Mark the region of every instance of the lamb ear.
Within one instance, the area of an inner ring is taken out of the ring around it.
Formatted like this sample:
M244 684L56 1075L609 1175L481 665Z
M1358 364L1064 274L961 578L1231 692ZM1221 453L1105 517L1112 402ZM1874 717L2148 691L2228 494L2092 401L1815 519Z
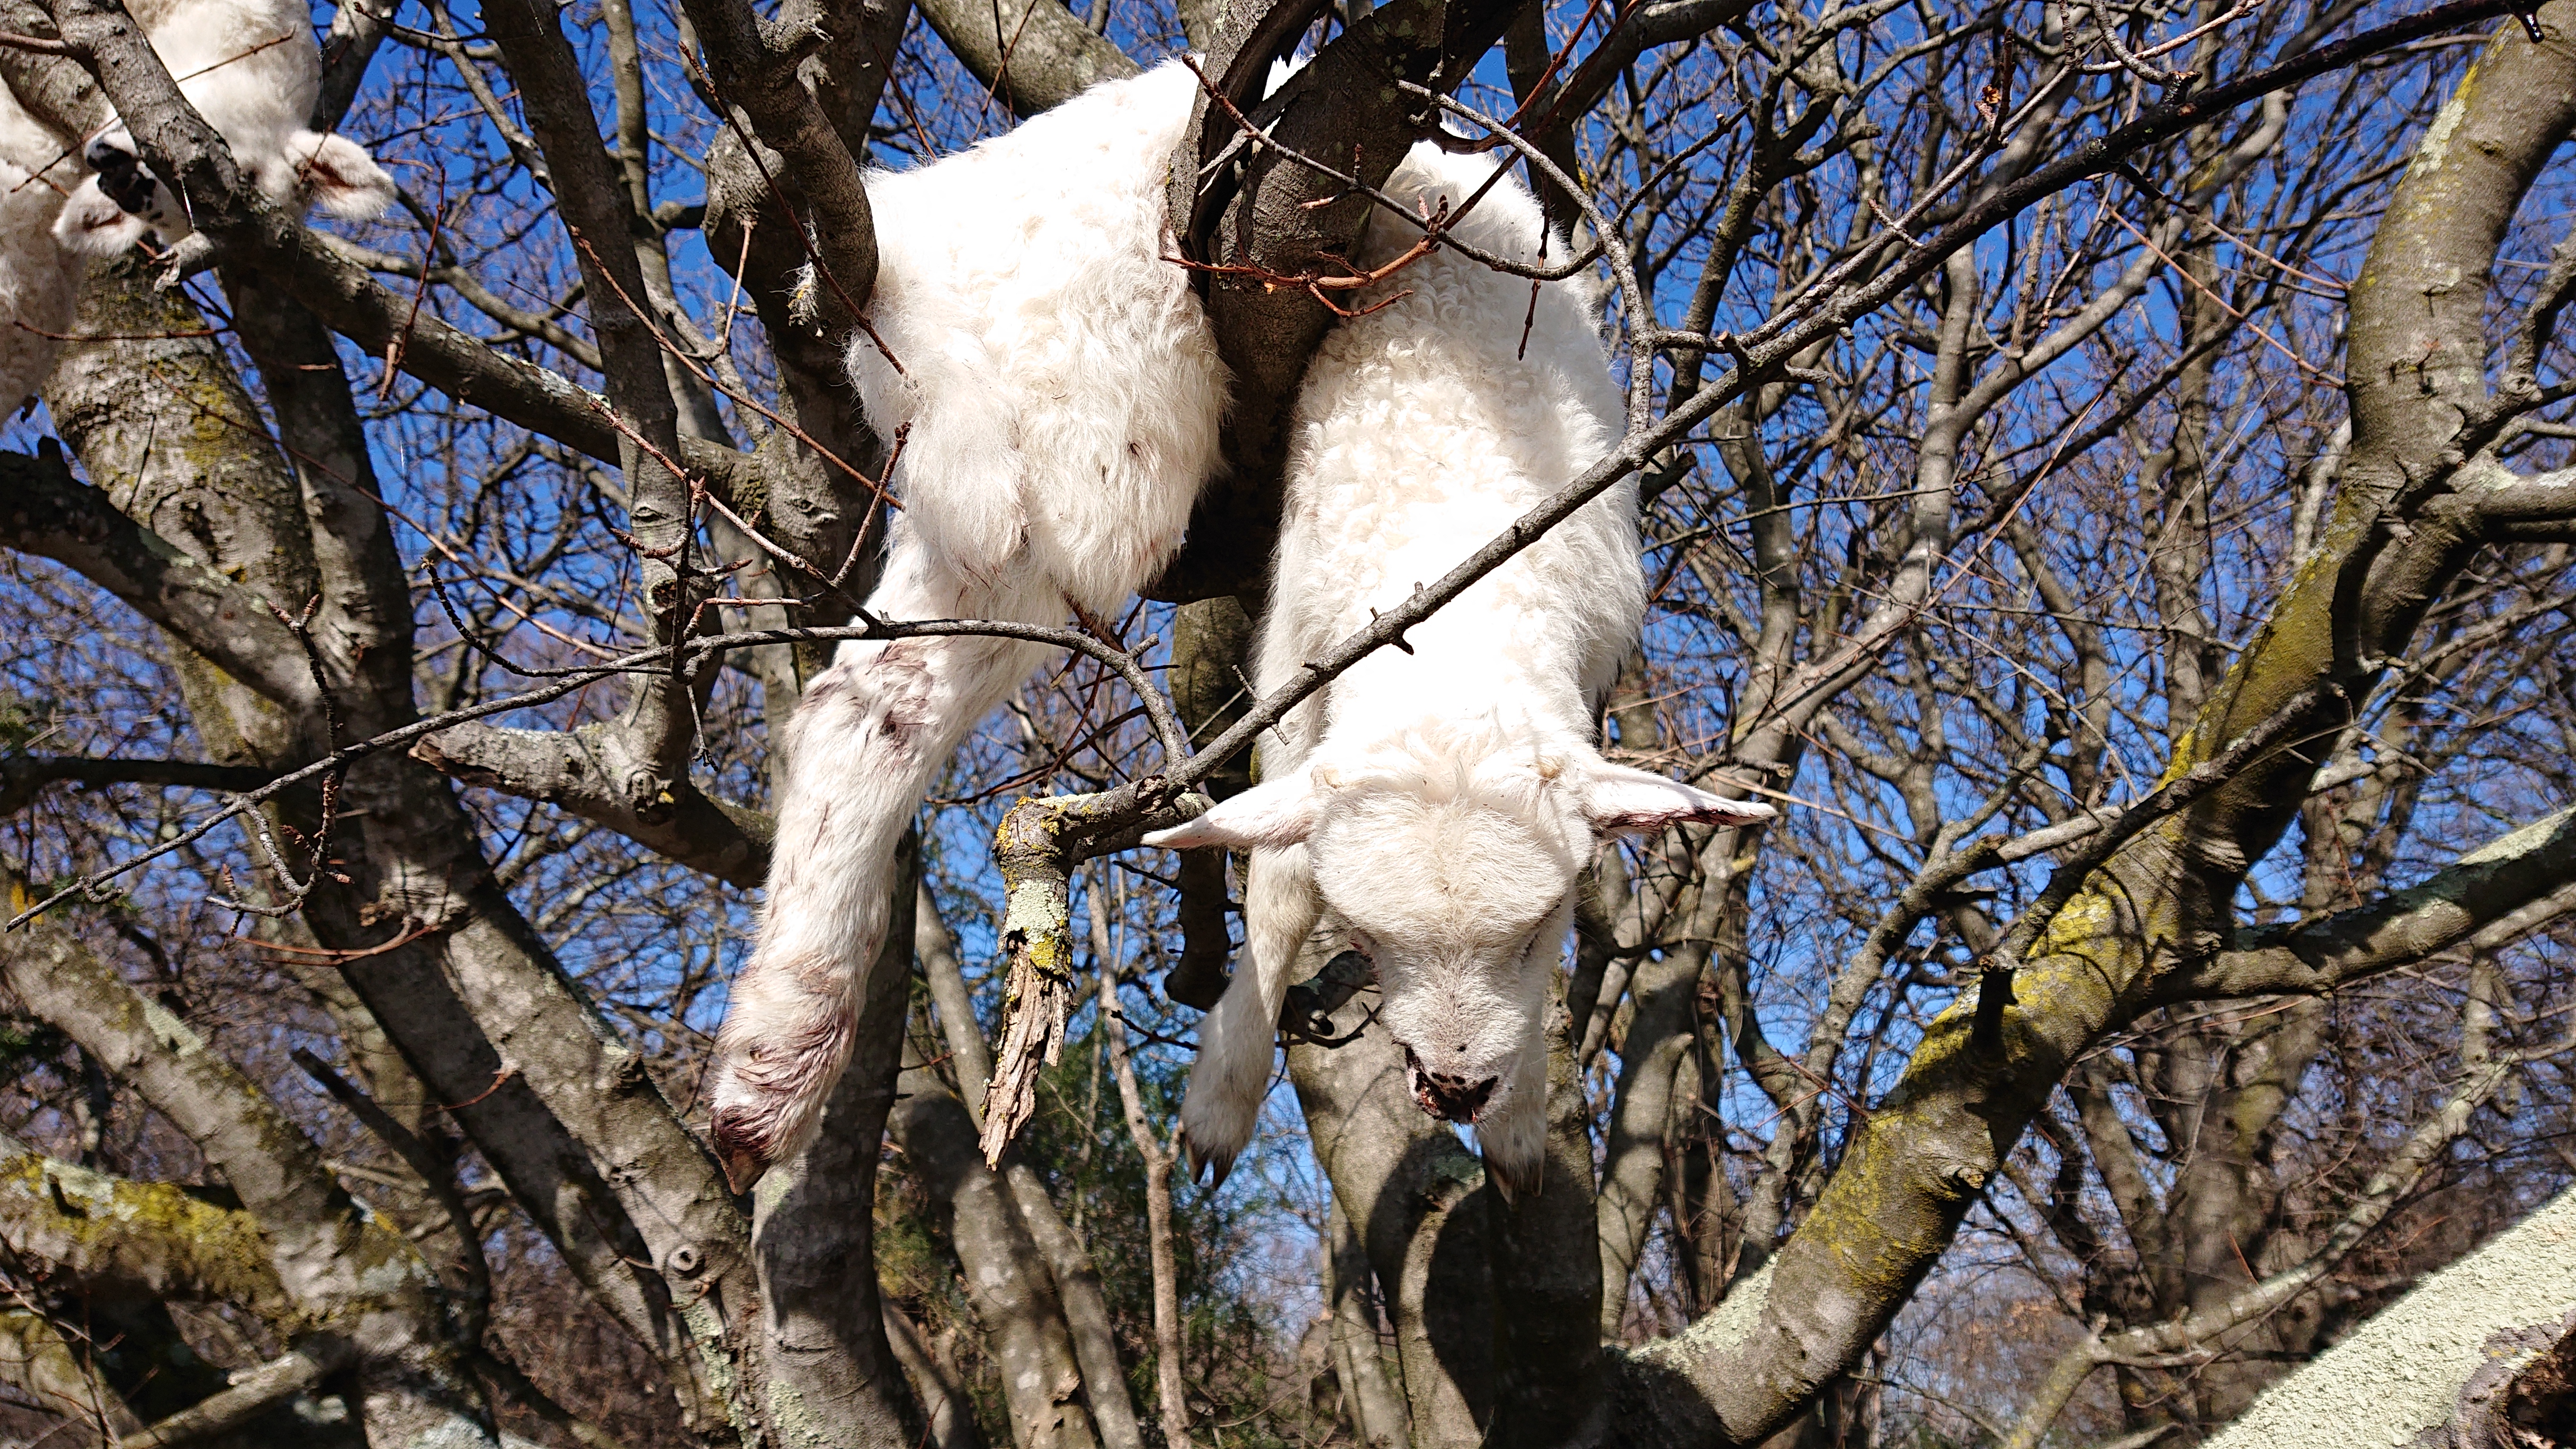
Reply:
M1650 833L1678 823L1753 825L1777 818L1777 810L1751 800L1730 800L1657 775L1600 761L1586 767L1586 813L1597 835Z
M309 188L314 203L333 216L362 220L380 216L397 198L396 184L363 147L343 136L299 130L289 138L288 155L296 158L300 181Z
M1315 821L1314 786L1310 772L1302 768L1278 780L1264 783L1222 802L1205 813L1179 826L1145 835L1141 842L1148 846L1182 849L1216 846L1232 848L1277 847L1305 842Z

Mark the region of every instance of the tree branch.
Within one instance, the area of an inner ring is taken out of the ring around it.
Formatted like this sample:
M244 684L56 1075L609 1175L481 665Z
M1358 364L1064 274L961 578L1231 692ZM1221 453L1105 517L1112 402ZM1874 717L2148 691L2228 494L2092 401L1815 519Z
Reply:
M15 755L0 759L0 816L26 809L47 786L66 782L92 788L113 784L155 785L210 791L238 791L257 788L273 777L271 771L250 767L171 760Z
M744 889L755 889L766 879L773 822L765 814L706 795L686 776L665 782L619 718L562 731L507 728L469 720L418 740L409 754L463 784L548 803L622 834L667 858Z
M2258 637L2177 742L2168 781L2222 757L2257 727L2284 743L2112 854L2031 936L2018 1004L1956 1002L1930 1025L1894 1091L1853 1131L1840 1166L1767 1275L1738 1286L1715 1320L1627 1358L1621 1416L1646 1442L1752 1442L1786 1423L1831 1376L1856 1363L1940 1252L2072 1058L2155 1002L2159 977L2191 969L2223 944L2243 875L2277 840L2330 750L2333 723L2350 717L2479 544L2474 536L2401 508L2402 530L2382 528L2397 492L2346 487L2324 538ZM2497 154L2479 164L2496 188L2524 185L2576 122L2576 54L2523 41L2518 30L2491 44L2456 102L2469 110L2457 134ZM2511 216L2519 192L2430 208L2409 190L2439 169L2418 167L2400 187L2354 291L2354 378L2402 361L2363 343L2358 320L2372 306L2398 317L2421 311L2420 283L2407 268L2380 269L2381 255L2453 255L2483 234L2492 260L2492 216ZM2005 197L2101 162L2100 148L2231 105L2433 25L2472 20L2473 7L2448 7L2386 26L2179 104L2169 104L1974 204L1935 246L1978 226ZM2401 431L2378 438L2374 465L2399 475L2392 451L2419 446ZM1820 308L1830 318L1878 293L1877 281ZM1786 344L1822 318L1774 330ZM2368 432L2357 425L2352 468L2360 468ZM2483 306L2481 288L2461 288L2469 314Z
M1067 7L1042 0L927 0L916 8L975 79L1000 95L1013 114L1023 118L1045 111L1096 83L1137 74L1138 66L1114 45L1093 33Z
M290 709L311 709L315 705L314 684L301 648L264 599L121 514L102 491L78 483L58 449L30 455L0 452L0 512L10 546L59 561L120 599L268 699Z
M2496 945L2576 910L2576 808L2570 808L2499 837L2416 885L2325 918L2275 926L2164 983L2158 998L2166 1003L2287 993L2321 995L2467 943Z

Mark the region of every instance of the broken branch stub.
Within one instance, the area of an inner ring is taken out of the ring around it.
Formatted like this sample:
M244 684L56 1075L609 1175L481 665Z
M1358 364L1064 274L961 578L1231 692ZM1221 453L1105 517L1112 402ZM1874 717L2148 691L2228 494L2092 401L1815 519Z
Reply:
M999 934L1005 977L1001 1043L984 1103L980 1144L988 1166L996 1166L1033 1109L1039 1071L1058 1060L1069 1015L1078 993L1070 915L1070 877L1086 859L1134 846L1145 832L1175 825L1204 812L1213 803L1203 794L1186 790L1174 797L1164 777L1153 776L1098 794L1020 799L1004 816L995 834L995 855L1004 879L1005 913Z

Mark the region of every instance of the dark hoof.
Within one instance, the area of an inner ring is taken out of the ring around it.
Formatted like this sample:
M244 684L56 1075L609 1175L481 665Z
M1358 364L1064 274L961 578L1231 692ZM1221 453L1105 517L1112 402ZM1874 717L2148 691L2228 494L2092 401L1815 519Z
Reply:
M1212 1194L1221 1188L1232 1170L1236 1155L1233 1151L1211 1152L1201 1149L1184 1130L1181 1145L1187 1175L1194 1182L1204 1182L1205 1190Z
M715 1153L731 1191L738 1195L749 1193L771 1165L768 1156L745 1120L746 1114L736 1111L719 1111L713 1123Z
M1507 1206L1516 1207L1524 1196L1534 1198L1540 1195L1543 1184L1544 1164L1540 1164L1526 1175L1506 1170L1489 1158L1485 1162L1486 1179Z

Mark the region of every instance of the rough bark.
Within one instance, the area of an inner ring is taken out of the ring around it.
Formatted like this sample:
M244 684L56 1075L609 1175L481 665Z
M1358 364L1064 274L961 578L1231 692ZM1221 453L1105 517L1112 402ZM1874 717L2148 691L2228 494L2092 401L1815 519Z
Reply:
M975 1418L973 1402L960 1382L922 1339L919 1329L891 1302L884 1304L885 1335L913 1385L916 1400L926 1406L926 1442L940 1449L981 1449L982 1441Z
M44 1410L60 1417L59 1441L86 1449L129 1442L142 1425L129 1406L105 1386L57 1330L42 1316L20 1310L0 1315L0 1378Z
M1139 1430L1100 1276L1083 1243L1056 1207L1043 1178L1014 1151L996 1169L1022 1224L1044 1260L1080 1370L1093 1420L1106 1449L1139 1444ZM912 933L916 958L925 974L969 1120L981 1130L981 1109L991 1069L990 1049L980 1029L951 937L925 884L918 891L917 923Z
M2464 1446L2507 1442L2521 1412L2536 1406L2512 1386L2545 1358L2559 1357L2576 1325L2576 1194L2561 1193L2512 1230L2415 1288L2322 1356L2268 1391L2212 1444L2216 1449L2368 1443ZM2551 1396L2564 1414L2563 1378Z
M1184 252L1196 260L1292 277L1320 272L1352 249L1373 203L1336 181L1286 157L1296 151L1376 186L1387 178L1413 143L1434 129L1434 114L1397 84L1405 82L1453 91L1521 8L1517 0L1400 0L1366 15L1322 48L1275 96L1260 97L1273 44L1290 44L1321 8L1311 3L1226 4L1208 70L1277 144L1247 150L1201 182L1195 169L1176 166L1172 215ZM1177 602L1256 591L1275 541L1287 422L1307 361L1336 318L1302 286L1270 286L1253 274L1216 274L1202 278L1209 318L1235 386L1226 442L1229 471L1206 490L1193 514L1186 550L1146 593ZM1201 169L1237 143L1238 126L1202 97L1194 130Z
M571 730L531 730L468 722L424 738L411 751L413 757L461 783L547 803L611 829L667 858L739 887L756 888L766 879L773 822L763 813L707 795L687 778L667 778L653 760L638 755L643 741L621 720L588 723Z
M1000 1172L1023 1223L1040 1252L1050 1275L1083 1379L1084 1399L1104 1449L1138 1449L1143 1440L1099 1273L1082 1244L1056 1208L1040 1175L1016 1154L1005 1157Z
M1000 95L1014 115L1025 118L1048 109L1098 82L1137 74L1139 67L1118 48L1090 31L1067 7L1030 0L1003 0L978 4L973 0L931 0L918 6L928 24L977 80Z
M362 1344L362 1409L370 1435L395 1444L426 1438L461 1444L497 1443L479 1387L463 1373L444 1291L414 1246L386 1220L360 1207L335 1181L314 1145L195 1031L165 1008L136 992L56 923L40 919L0 956L0 978L22 1002L73 1038L185 1133L240 1198L242 1231L209 1235L232 1246L229 1272L273 1279L273 1330L323 1359L346 1362ZM48 1203L60 1201L41 1176L26 1181L26 1194ZM26 885L13 871L8 878L13 907L25 908Z
M1546 1026L1548 1135L1540 1190L1519 1201L1504 1198L1488 1179L1485 1228L1492 1279L1495 1384L1490 1443L1540 1449L1602 1444L1611 1433L1602 1335L1593 1316L1605 1297L1601 1258L1583 1249L1598 1241L1588 1094L1575 1060L1570 1017L1561 999L1553 1004Z
M1372 1449L1396 1449L1410 1442L1409 1416L1404 1399L1389 1382L1379 1339L1379 1317L1373 1275L1365 1248L1337 1196L1329 1206L1324 1287L1332 1319L1332 1362L1344 1396L1342 1409L1358 1441Z
M1100 1442L1084 1399L1084 1378L1051 1271L1016 1204L1004 1176L985 1167L965 1106L925 1071L907 1071L887 1127L934 1201L947 1212L967 1291L1000 1369L1014 1442L1021 1449L1085 1449Z

